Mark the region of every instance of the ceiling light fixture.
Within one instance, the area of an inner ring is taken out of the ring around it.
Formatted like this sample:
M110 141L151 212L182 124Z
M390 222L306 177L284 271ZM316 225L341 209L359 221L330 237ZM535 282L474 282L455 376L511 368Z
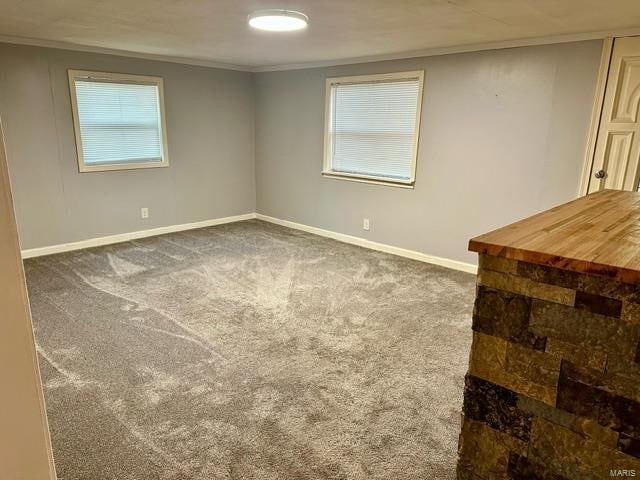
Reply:
M306 28L308 21L308 17L304 14L296 11L277 9L270 9L256 11L249 15L248 20L250 26L257 29L276 32L294 31Z

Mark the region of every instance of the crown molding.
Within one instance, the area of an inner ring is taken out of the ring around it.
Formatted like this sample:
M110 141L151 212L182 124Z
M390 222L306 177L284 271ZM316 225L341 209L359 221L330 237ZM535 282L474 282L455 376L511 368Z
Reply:
M502 41L431 48L379 55L355 57L313 62L305 62L260 66L248 66L219 62L211 60L145 53L78 44L66 42L15 36L0 35L0 43L6 43L86 52L121 56L142 59L223 69L257 73L315 68L405 59L511 48L540 45L556 44L616 37L623 37L640 35L640 27L623 29L562 35L535 37Z
M305 62L254 67L250 70L255 73L315 68L386 61L472 52L542 45L556 44L616 37L640 36L640 28L629 28L616 30L560 35L536 37L502 41L432 48L372 56L354 57L342 59L313 62Z
M222 69L248 72L252 71L253 67L213 61L204 59L170 56L158 54L153 54L79 44L67 42L15 36L0 35L0 43L4 43L22 45L69 50L76 51L119 56L140 59L190 65Z

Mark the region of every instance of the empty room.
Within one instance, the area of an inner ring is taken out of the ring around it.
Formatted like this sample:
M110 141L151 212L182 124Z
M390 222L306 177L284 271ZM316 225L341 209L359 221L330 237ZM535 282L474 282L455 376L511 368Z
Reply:
M4 0L0 12L0 480L597 480L640 477L640 3L636 0L323 0L111 0Z

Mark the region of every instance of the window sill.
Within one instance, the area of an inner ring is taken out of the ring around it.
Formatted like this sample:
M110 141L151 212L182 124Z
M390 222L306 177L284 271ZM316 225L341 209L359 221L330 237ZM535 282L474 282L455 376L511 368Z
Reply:
M414 189L414 180L406 181L387 179L376 177L339 172L327 171L322 171L321 174L325 177L340 180L344 180L362 183L376 184L408 189Z
M110 164L100 164L92 165L80 164L79 169L80 173L110 171L127 170L137 169L158 168L168 167L169 165L168 160L163 162L144 162L134 163L136 162L117 164L118 163Z

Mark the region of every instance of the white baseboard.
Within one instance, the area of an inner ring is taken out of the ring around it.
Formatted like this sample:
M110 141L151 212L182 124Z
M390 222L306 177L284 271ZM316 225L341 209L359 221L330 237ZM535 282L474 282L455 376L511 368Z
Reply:
M473 264L427 254L390 245L376 242L359 237L344 234L285 220L280 219L257 213L255 217L260 220L303 231L355 245L387 253L449 268L474 274L477 273L477 266Z
M256 218L256 213L245 214L213 219L202 221L156 228L95 238L74 242L37 248L22 250L22 257L26 259L41 256L106 245L164 234L218 225Z
M37 248L22 250L23 259L106 245L165 234L247 220L256 218L268 222L329 238L370 249L387 253L474 274L478 271L476 265L455 260L431 255L369 240L362 238L276 218L261 214L250 213L241 215L212 219L203 221L162 227L95 238L74 242Z

